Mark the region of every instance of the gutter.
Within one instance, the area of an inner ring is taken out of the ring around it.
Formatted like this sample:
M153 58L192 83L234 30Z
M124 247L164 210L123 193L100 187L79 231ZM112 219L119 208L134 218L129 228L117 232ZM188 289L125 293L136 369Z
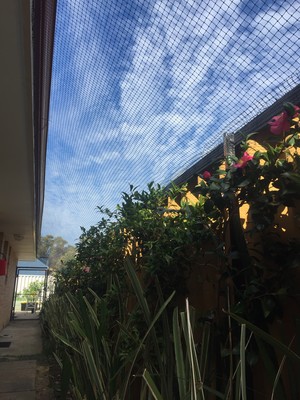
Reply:
M56 11L57 0L32 0L32 47L33 69L33 109L34 131L34 164L35 186L35 235L36 249L40 237L44 203L45 178L47 143L49 117L50 97L54 43Z

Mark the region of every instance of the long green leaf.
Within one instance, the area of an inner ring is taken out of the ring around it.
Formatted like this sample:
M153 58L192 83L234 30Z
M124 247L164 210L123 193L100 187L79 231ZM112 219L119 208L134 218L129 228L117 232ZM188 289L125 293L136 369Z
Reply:
M100 323L96 314L93 308L85 296L84 295L83 299L85 303L89 313L89 315L92 319L96 327L98 328L100 327Z
M159 391L153 380L150 375L149 372L145 369L142 376L143 376L143 378L146 382L151 392L154 397L155 400L163 400L163 398L159 392Z
M63 354L62 364L61 381L61 393L62 397L66 397L69 388L71 377L73 372L71 367L72 363L72 359L67 353Z
M186 298L186 311L180 313L182 326L186 344L187 348L187 354L190 366L191 377L190 381L191 387L191 400L199 400L197 399L204 400L205 398L203 388L203 383L201 377L194 341L192 331L192 326L191 322L189 304Z
M276 375L273 386L272 390L271 399L272 400L276 399L275 398L276 389L278 385L280 380L280 376L283 369L284 364L286 360L286 356L284 355L281 362Z
M197 386L195 368L193 351L191 337L191 326L189 316L189 308L188 301L186 298L186 319L187 325L186 323L187 329L187 347L191 365L192 383L192 389L193 399L196 400L197 398Z
M267 376L271 386L276 378L278 367L276 361L274 348L270 346L260 338L257 336L256 341L259 351L259 353L265 367L265 371L267 372ZM280 379L279 380L276 387L276 400L285 400L286 398L284 388Z
M190 319L189 304L188 299L186 299L186 316L187 320L188 338L188 343L187 343L189 351L191 352L191 358L190 356L191 362L192 374L193 390L195 398L195 400L199 398L200 399L205 400L205 398L203 388L203 384L200 372L200 370L196 353L195 345L192 330ZM198 394L199 392L199 396L198 398Z
M164 356L167 361L166 366L165 364L165 369L167 388L168 393L172 393L173 389L174 365L174 357L173 344L170 339L171 337L171 332L168 314L166 311L162 315L162 338L164 345L163 352L164 350ZM164 299L163 294L161 287L157 278L156 277L155 282L156 289L158 296L158 305L160 306L164 303Z
M225 400L225 395L219 391L216 390L204 384L203 385L203 389L204 387L205 391L212 394L218 398L222 400Z
M294 352L281 342L273 337L269 334L264 331L248 321L232 313L229 313L231 317L237 321L242 324L245 324L249 330L253 331L253 333L261 338L266 342L275 348L280 350L288 357L298 362L300 362L300 356Z
M74 315L70 317L69 325L70 324L74 329L74 331L77 335L79 337L82 339L84 339L88 337L88 334L85 328L86 328L85 324L84 324L77 320L75 315Z
M148 325L151 323L151 315L149 307L147 302L144 296L144 292L142 288L131 261L127 258L125 260L126 270L132 285L135 293L138 299L138 301L143 311L144 317Z
M84 359L88 370L90 375L90 381L93 387L95 398L100 398L104 400L109 400L106 394L106 386L102 375L102 371L98 369L95 363L94 357L92 353L90 345L87 340L83 340L82 347Z
M129 381L132 371L134 365L137 357L140 352L145 341L157 321L168 305L171 301L174 296L174 291L161 307L154 317L153 318L143 338L142 338L133 358L132 363L129 369L127 374L127 378L125 382L122 399L125 399L126 392L127 386L128 388Z
M159 368L159 376L161 381L163 397L164 396L166 400L168 400L168 387L166 379L166 371L164 366L162 362L161 353L159 346L159 344L154 327L151 321L151 315L149 307L139 280L137 276L133 265L129 258L126 258L125 261L126 271L130 280L138 300L138 302L144 314L144 317L148 326L152 326L149 332L151 336L153 346L156 358ZM162 314L165 308L165 302L160 309ZM175 293L174 291L167 301L168 304L171 299Z
M62 361L56 353L54 351L53 355L59 366L61 369L63 366Z
M206 374L206 369L208 357L209 348L210 336L210 323L206 322L205 323L203 328L202 337L201 350L199 363L200 365L200 372L202 377L204 382Z
M178 382L179 394L181 400L185 398L187 393L185 367L183 353L181 338L178 314L178 308L175 308L173 314L173 332L174 346L176 365L177 378Z
M241 363L240 374L241 394L242 400L246 400L247 399L246 390L246 358L245 354L246 344L246 325L242 323L241 327L240 348L240 359Z
M80 354L83 354L77 349L79 348L77 348L67 339L54 331L52 331L52 334L56 337L63 343L67 346L71 348L76 352Z

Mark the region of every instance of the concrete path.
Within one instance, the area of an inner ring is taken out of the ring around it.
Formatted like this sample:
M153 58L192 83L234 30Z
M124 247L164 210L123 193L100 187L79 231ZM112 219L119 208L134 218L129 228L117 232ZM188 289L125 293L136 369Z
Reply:
M0 400L48 400L53 399L52 393L49 387L48 367L42 352L42 345L40 325L38 320L16 320L9 323L7 327L0 332Z

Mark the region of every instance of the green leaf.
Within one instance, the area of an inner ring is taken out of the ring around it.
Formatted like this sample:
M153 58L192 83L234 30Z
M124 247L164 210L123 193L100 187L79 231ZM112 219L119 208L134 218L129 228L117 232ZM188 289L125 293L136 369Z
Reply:
M86 304L86 305L88 309L89 315L97 328L101 327L100 326L100 323L95 312L93 308L89 302L84 295L83 299Z
M52 331L52 334L56 337L63 343L68 347L69 347L76 352L80 354L81 354L81 353L75 345L74 345L66 338L54 331Z
M276 389L280 382L280 376L282 372L286 359L286 356L284 355L277 372L274 382L272 390L271 400L273 400L276 392Z
M147 302L144 296L143 290L135 272L134 267L131 262L129 258L125 258L126 271L133 287L138 300L138 302L143 311L145 319L148 325L148 329L146 333L142 339L136 351L131 365L128 370L127 377L125 380L125 385L124 396L129 383L129 380L131 376L131 372L135 364L135 360L140 352L144 342L150 333L151 335L152 343L154 347L154 351L158 362L163 394L167 397L167 385L165 377L165 371L162 363L158 340L154 328L155 324L165 310L168 305L171 301L175 294L174 291L169 297L162 305L154 317L151 318L150 310ZM122 399L125 399L123 396Z
M223 191L228 191L226 190L230 189L230 184L226 182L222 182L221 185L222 192Z
M241 363L240 370L241 371L240 378L241 392L241 396L242 400L246 400L247 399L246 390L246 358L245 354L246 344L246 325L242 323L241 327L240 348L240 359Z
M95 361L93 354L91 350L91 347L87 340L84 340L82 344L83 355L90 377L90 381L93 387L94 395L95 393L95 398L99 397L104 400L109 400L106 394L106 387L102 374L103 369L99 369L96 364Z
M260 151L255 151L254 155L252 156L256 159L260 159L262 157L263 153Z
M153 380L150 375L148 371L145 369L142 376L143 376L143 378L146 382L151 392L154 397L155 400L164 400Z
M210 190L214 191L218 191L220 190L220 186L214 182L213 181L210 185Z
M63 354L62 363L61 381L60 383L61 389L61 393L62 399L65 395L65 398L69 389L70 382L72 375L72 358L67 354Z
M203 377L203 381L204 381L206 373L206 368L208 357L209 348L210 336L210 323L206 322L204 324L202 335L201 350L199 364L201 376Z
M260 338L256 338L256 342L259 349L259 353L265 367L270 384L273 384L276 380L278 369L277 365L274 364L274 354L271 354L275 351L272 347L268 348L266 343L262 340ZM277 391L276 396L277 394L276 399L281 400L285 400L286 398L285 394L284 393L284 389L281 381L279 379L276 383Z
M274 298L273 298L270 296L264 296L266 297L262 297L261 300L262 309L264 314L265 319L266 318L271 314L274 309L276 305Z
M137 276L131 261L127 258L125 260L126 271L128 275L139 303L143 311L143 315L147 323L150 324L151 322L151 316L149 307L147 302L144 296L144 293L139 280Z
M222 400L225 400L225 395L219 391L207 386L207 385L204 384L203 387L205 390L207 392L212 394L218 398Z
M203 388L203 382L201 376L195 345L193 336L192 331L192 326L190 318L190 312L188 299L186 299L186 312L181 314L181 319L185 338L187 349L187 353L190 364L191 372L191 400L205 400Z
M216 174L221 175L226 175L227 174L226 170L220 169L219 169L215 171Z
M182 345L180 332L180 328L178 316L178 308L175 308L173 314L173 332L174 346L176 365L176 369L178 384L180 399L184 399L187 393L186 388L186 378L184 361Z
M248 179L246 179L244 180L236 186L238 186L238 187L242 188L247 186L252 182Z
M296 173L288 172L286 172L281 174L282 177L287 178L294 182L298 185L300 185L300 174Z
M211 199L207 199L204 204L204 211L208 214L213 211L214 207L214 203Z
M293 104L289 102L285 102L283 105L283 109L287 112L288 116L291 118L294 116L295 112L295 108Z
M300 363L300 356L291 350L285 345L281 342L269 334L243 318L242 318L237 315L232 313L228 313L232 318L241 324L245 324L249 330L250 330L256 335L263 339L264 341L272 346L277 349L282 351L286 356L295 361L299 363Z

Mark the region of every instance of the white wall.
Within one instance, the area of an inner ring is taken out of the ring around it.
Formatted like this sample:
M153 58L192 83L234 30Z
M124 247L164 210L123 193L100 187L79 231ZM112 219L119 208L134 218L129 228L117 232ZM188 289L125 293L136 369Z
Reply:
M44 282L45 278L45 276L43 275L19 275L19 277L17 279L16 288L16 292L17 294L21 294L23 290L28 288L29 284L35 281Z

